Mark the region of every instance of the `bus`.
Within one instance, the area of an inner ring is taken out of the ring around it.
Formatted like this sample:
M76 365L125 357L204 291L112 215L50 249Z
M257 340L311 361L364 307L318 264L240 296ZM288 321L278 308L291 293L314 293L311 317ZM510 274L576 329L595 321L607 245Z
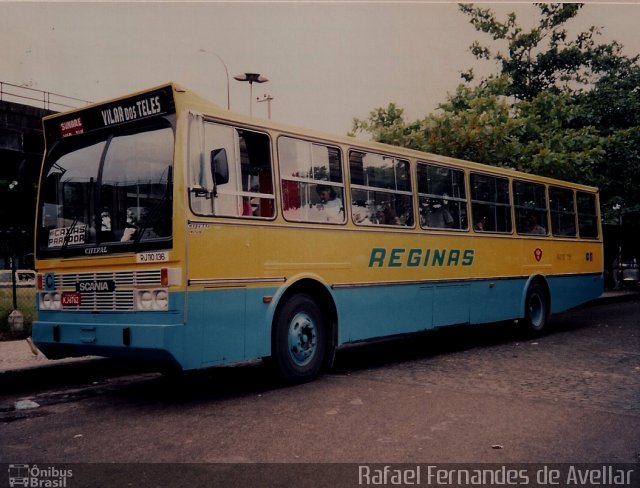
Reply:
M333 363L336 348L348 344L460 324L477 324L513 320L540 334L550 314L563 311L600 296L603 289L603 250L597 189L501 168L351 138L332 136L232 113L173 83L168 84L43 119L46 149L40 176L35 244L37 275L37 318L32 327L33 341L50 358L91 355L156 360L187 370L264 358L290 383L308 382Z

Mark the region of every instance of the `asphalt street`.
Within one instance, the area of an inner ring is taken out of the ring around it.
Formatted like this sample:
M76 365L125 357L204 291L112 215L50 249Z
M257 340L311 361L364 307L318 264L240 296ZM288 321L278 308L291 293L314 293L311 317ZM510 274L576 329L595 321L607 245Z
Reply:
M340 350L333 370L311 383L289 388L278 385L262 362L165 377L140 365L108 361L90 361L81 366L63 365L29 381L5 378L0 405L0 463L169 463L195 463L208 474L211 466L264 463L300 463L301 468L321 463L486 463L502 466L514 463L640 463L640 301L635 300L580 308L552 318L550 331L538 338L526 338L510 324L456 327L391 341ZM30 408L16 409L19 401L33 402Z

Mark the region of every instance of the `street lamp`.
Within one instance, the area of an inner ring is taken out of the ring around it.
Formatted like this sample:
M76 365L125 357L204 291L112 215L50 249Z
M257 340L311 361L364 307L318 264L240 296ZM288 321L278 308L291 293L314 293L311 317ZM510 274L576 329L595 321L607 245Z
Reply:
M268 81L268 79L262 76L258 73L245 73L235 76L234 75L234 79L245 82L249 82L250 86L250 99L249 97L250 105L250 115L252 115L252 101L253 97L252 92L252 87L253 83L263 83Z
M208 51L204 49L199 49L199 52L201 52L214 55L222 64L225 70L226 77L227 99L227 109L230 110L230 89L229 74L227 66L223 59L216 53L212 51Z

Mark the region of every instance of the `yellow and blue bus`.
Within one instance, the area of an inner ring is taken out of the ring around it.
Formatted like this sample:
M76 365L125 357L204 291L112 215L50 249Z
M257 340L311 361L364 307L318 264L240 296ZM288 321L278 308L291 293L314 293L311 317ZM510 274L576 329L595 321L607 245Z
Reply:
M285 379L293 383L310 380L333 361L336 348L346 344L453 325L515 320L540 333L549 314L566 310L599 296L603 288L603 259L598 194L595 188L392 146L327 135L231 113L172 83L142 92L44 119L46 150L40 179L35 247L38 273L37 320L33 325L33 341L50 358L87 355L122 356L165 361L185 370L268 357Z

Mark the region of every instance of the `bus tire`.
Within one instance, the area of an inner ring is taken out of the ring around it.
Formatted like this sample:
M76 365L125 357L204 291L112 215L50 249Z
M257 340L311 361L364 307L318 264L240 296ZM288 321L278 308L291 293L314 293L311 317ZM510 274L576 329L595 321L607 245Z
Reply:
M288 298L278 312L274 324L274 330L272 344L272 357L278 372L284 381L290 384L297 384L307 382L316 378L324 362L327 339L326 319L315 301L308 294L300 293Z
M534 334L540 334L544 329L546 325L549 313L549 304L548 295L544 286L539 282L533 282L528 288L525 301L525 307L524 324L528 332Z

